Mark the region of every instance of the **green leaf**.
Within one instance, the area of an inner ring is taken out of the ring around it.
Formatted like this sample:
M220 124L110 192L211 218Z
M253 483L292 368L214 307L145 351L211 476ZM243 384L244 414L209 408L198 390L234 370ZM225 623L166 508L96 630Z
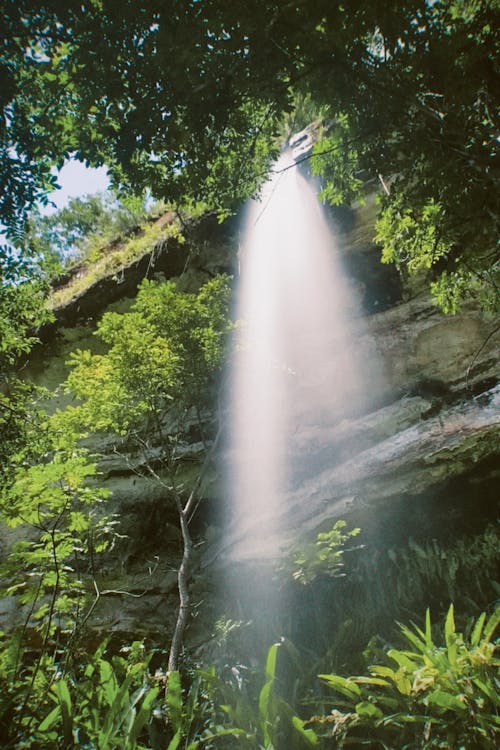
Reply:
M137 691L135 698L132 699L129 694L129 689L133 680L134 676L132 667L120 686L116 680L117 690L112 704L106 714L106 721L105 726L111 738L113 732L117 731L125 721L129 712L133 710L137 701L141 698L147 688L143 687ZM139 665L134 666L139 667Z
M418 654L409 653L396 649L390 649L387 653L388 657L392 659L401 667L405 670L411 672L415 671L420 664L409 656L418 658Z
M454 644L456 639L456 635L454 617L454 607L452 603L448 610L445 622L445 641L448 648Z
M373 720L378 720L383 718L384 714L377 706L370 702L366 701L362 701L355 706L356 713L362 718L365 718Z
M473 647L477 646L481 640L481 636L486 617L486 612L483 612L479 617L476 622L472 633L470 642Z
M483 639L486 641L491 641L496 630L500 623L500 607L498 607L493 613L488 620L485 626L484 630Z
M466 702L461 700L457 697L441 690L436 690L426 696L425 702L435 706L443 711L450 710L462 713L467 710Z
M268 730L268 724L271 714L270 707L272 695L273 681L271 680L264 684L259 694L259 712L263 729L265 742L269 742L270 738Z
M51 728L58 720L61 714L61 709L59 705L50 712L40 724L38 728L41 733L45 732Z
M240 728L234 727L226 727L218 725L213 727L213 731L208 731L203 734L203 741L214 739L218 737L229 736L240 737L244 737L251 740L252 736L245 730ZM192 747L197 747L199 743L198 742ZM191 743L188 749L191 748Z
M277 658L278 650L281 644L279 643L275 643L269 648L266 661L266 678L269 680L274 680L276 672Z
M179 728L167 747L167 750L177 750L182 740L182 730L183 729Z
M427 644L419 635L411 630L411 629L404 625L400 624L400 628L401 632L408 641L420 652L424 652Z
M315 732L310 728L305 729L305 722L297 716L292 716L292 723L294 727L301 737L311 746L318 746L318 738Z
M183 710L182 691L181 680L179 671L173 671L168 674L166 697L166 701L168 710L168 714L173 727L177 732L182 726L182 718Z
M387 677L394 681L396 677L396 671L389 667L382 665L374 665L370 667L370 672L374 675L378 675L382 677Z
M457 642L457 635L455 630L454 613L453 603L448 610L445 622L445 643L446 641L448 659L451 666L455 666L457 661L457 655L458 651Z
M317 676L325 682L328 686L344 695L350 699L360 697L362 695L360 687L352 680L355 678L345 678L338 675L328 674L321 674Z
M150 718L154 703L156 700L159 693L159 689L155 687L150 689L145 696L139 710L138 710L127 736L127 747L134 748L140 733L149 720Z
M494 685L490 683L486 683L482 680L478 678L473 678L472 681L496 706L500 706L500 696Z
M68 687L66 682L63 678L55 682L54 689L58 698L61 710L63 730L63 735L66 743L69 743L73 741L73 726L72 703Z
M379 677L366 677L362 676L354 678L357 684L362 685L373 685L383 687L390 687L390 682ZM394 670L389 670L393 674L394 676Z
M433 646L432 632L430 614L430 610L428 607L426 611L425 626L425 632L426 644L429 648Z
M99 662L100 682L99 684L103 691L103 695L109 707L111 707L115 698L118 688L117 682L111 665L107 660L101 659Z

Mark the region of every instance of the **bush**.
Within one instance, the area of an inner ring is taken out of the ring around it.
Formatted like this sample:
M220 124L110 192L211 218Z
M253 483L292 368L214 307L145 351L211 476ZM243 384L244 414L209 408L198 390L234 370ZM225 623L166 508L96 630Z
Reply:
M339 702L329 715L313 717L309 722L326 740L328 746L336 747L368 745L375 748L423 749L442 748L472 750L496 750L500 728L498 686L498 667L500 663L495 654L496 645L493 639L500 620L500 607L487 619L485 612L475 621L468 638L456 631L454 619L454 608L451 604L444 624L444 644L440 645L433 640L429 610L426 616L425 628L400 626L401 631L410 648L388 650L386 663L371 665L368 676L346 677L326 673L319 677L339 695Z

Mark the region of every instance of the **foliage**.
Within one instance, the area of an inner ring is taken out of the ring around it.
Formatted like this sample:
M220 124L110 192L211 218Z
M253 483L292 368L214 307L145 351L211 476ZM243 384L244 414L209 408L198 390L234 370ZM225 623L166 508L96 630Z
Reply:
M164 226L159 223L145 224L137 231L136 235L128 238L118 238L111 246L107 246L101 236L97 235L98 241L94 246L92 237L87 238L89 243L87 249L89 255L83 260L84 272L72 275L68 282L51 292L49 299L49 307L53 309L64 305L81 294L88 289L97 281L108 275L118 276L126 266L138 260L147 253L152 253L162 245L172 239L180 243L184 243L184 238L179 229L178 224L173 221Z
M279 653L284 651L290 654L296 659L296 651L290 643L283 639L280 643L273 644L268 651L266 660L264 680L254 699L250 686L234 668L229 678L217 677L214 670L202 672L202 675L214 692L214 702L217 709L209 727L202 736L202 743L212 741L215 748L230 748L235 746L227 738L237 738L238 746L250 750L292 750L312 747L317 744L317 739L313 731L307 728L289 703L281 696L279 691L278 660ZM225 702L217 707L217 698Z
M164 681L161 672L151 676L148 666L154 652L146 652L140 643L132 644L127 658L106 655L106 644L102 644L93 655L76 653L70 668L55 654L47 654L35 670L27 659L20 659L16 641L5 641L0 653L0 673L6 688L0 699L0 735L6 746L17 748L44 748L69 747L110 748L192 750L241 747L250 750L300 750L310 747L333 747L356 746L412 748L494 748L499 726L498 711L498 665L494 636L500 621L500 609L488 617L485 612L468 625L465 636L456 630L452 604L445 619L443 646L437 639L427 611L425 627L399 625L407 647L371 652L376 658L367 676L345 677L335 674L320 674L321 680L338 695L330 714L322 713L332 702L310 685L306 674L300 674L300 694L308 696L304 704L318 713L309 720L301 718L293 704L297 699L295 683L293 703L282 696L290 693L290 672L303 668L303 659L290 642L284 639L270 647L263 671L228 663L217 671L213 666L194 670L187 687L183 687L179 671L168 673L165 703L161 704L159 685ZM28 684L33 697L27 711L23 704Z
M36 339L36 329L49 320L51 315L44 309L45 286L42 279L37 278L36 271L28 260L21 260L9 247L1 247L0 255L0 370L4 371L16 363L21 356L29 352Z
M87 594L84 577L91 578L98 554L111 530L104 517L96 515L96 508L104 498L105 492L89 485L97 470L84 451L74 448L78 435L66 433L63 444L47 417L36 405L37 389L20 378L24 358L36 341L37 327L48 321L51 315L45 310L45 289L42 283L33 279L33 265L6 251L2 258L4 277L0 293L0 425L2 435L0 446L0 519L2 524L15 528L22 527L22 541L15 542L3 555L1 567L2 580L1 595L15 598L23 626L2 655L2 666L5 689L2 695L1 717L2 733L15 733L30 716L34 705L43 705L44 674L51 669L51 655L74 635L83 616ZM30 637L38 643L38 648L31 651L29 644Z
M498 570L500 554L498 527L489 525L482 533L443 544L434 539L420 544L411 539L404 546L375 550L365 549L349 567L347 577L341 581L349 591L349 603L343 612L358 623L365 622L365 637L369 637L369 631L380 627L381 618L401 618L401 611L413 615L429 604L441 614L449 601L454 601L456 605L471 611L485 607L498 593ZM347 592L339 591L336 596L343 599ZM377 570L379 574L373 577L373 570Z
M343 547L347 541L360 533L360 529L356 528L349 531L344 531L347 525L346 521L338 520L330 531L318 533L316 541L298 546L293 552L293 565L295 569L292 574L294 579L304 585L312 583L319 576L335 577L341 575L341 570L343 566Z
M51 319L51 315L45 308L46 287L42 279L37 278L36 270L30 261L21 259L8 247L1 247L0 252L0 435L0 481L7 481L20 452L36 451L43 429L43 418L35 404L36 388L20 378L23 361L37 340L37 330Z
M70 154L94 164L107 163L116 182L130 181L139 189L150 186L165 199L174 200L191 193L192 197L212 196L211 204L222 205L249 191L248 182L255 187L255 161L261 158L261 143L269 143L273 106L271 96L252 98L260 84L244 71L238 86L231 86L231 78L244 63L245 32L239 34L237 46L229 38L225 8L213 8L210 25L195 3L158 5L148 2L140 6L128 1L121 10L90 0L83 5L72 1L63 4L23 2L22 7L10 7L2 22L10 43L3 45L2 66L9 76L9 88L3 103L9 116L4 125L2 146L7 156L15 145L20 155L28 151L42 163L22 165L35 182L43 167ZM19 198L15 208L31 197L23 193L19 172L8 162L4 172L11 194ZM219 195L212 190L216 181Z
M2 747L30 747L29 742L23 742L34 722L39 721L50 708L48 689L57 669L53 656L44 653L34 658L26 644L22 642L22 634L8 634L0 632L0 679L2 683L2 691L0 695L0 742Z
M145 750L145 741L148 746L146 729L157 701L159 689L154 683L147 668L153 652L145 654L142 644L136 642L131 645L126 658L115 654L110 656L106 655L107 643L101 644L94 654L86 655L84 662L76 661L72 669L63 668L57 656L46 654L42 664L38 668L36 679L31 686L32 694L29 711L24 710L26 687L33 677L33 667L27 662L21 666L17 664L16 675L8 664L8 646L2 652L3 660L0 665L7 690L0 699L0 710L5 708L8 702L15 707L11 725L3 724L0 729L4 747L21 748L42 748L49 750L60 748L86 747L107 750L114 748L133 750Z
M93 607L88 602L90 585L95 576L100 555L106 547L113 532L113 524L98 510L107 493L89 483L96 476L96 468L83 451L60 446L48 427L43 445L51 450L32 464L20 462L9 481L4 483L0 491L0 516L2 523L13 528L22 527L22 540L13 543L1 565L3 596L15 597L23 624L14 642L16 649L15 665L5 682L6 690L3 696L2 723L11 724L13 732L20 731L33 714L47 679L47 672L54 669L54 653L63 661L71 660L70 643L76 639ZM19 700L22 705L12 720L8 719ZM28 644L32 638L39 645L32 652ZM34 451L30 450L30 461L34 461ZM70 444L67 434L64 443Z
M377 235L386 262L395 262L405 274L424 273L431 282L435 299L446 312L455 312L465 300L477 297L485 309L490 310L498 305L495 237L498 231L498 207L494 196L495 163L498 153L498 122L494 114L493 67L487 55L498 56L497 41L491 33L498 11L497 3L450 2L428 4L406 3L385 8L381 14L373 5L374 24L354 51L346 66L359 85L351 86L346 74L315 82L324 102L332 91L331 128L326 139L316 144L312 167L325 177L324 197L332 203L363 197L364 183L379 182L382 187ZM353 40L348 10L338 35ZM372 22L368 8L361 7L357 22ZM329 44L328 24L321 29L325 45ZM457 89L457 76L465 83Z
M450 601L454 601L456 608L466 613L475 613L488 606L497 597L500 590L498 580L500 550L497 526L488 526L484 532L445 543L434 540L418 543L411 539L407 544L387 548L374 544L365 533L362 538L362 549L354 550L346 563L343 576L330 579L320 576L309 585L293 588L294 604L290 607L295 613L290 636L299 648L309 648L323 669L343 673L354 673L364 668L363 652L375 633L374 643L379 645L393 641L398 634L393 621L417 617L429 605L437 618L443 618Z
M410 202L407 195L402 194L397 198L392 198L390 202L383 200L385 204L377 223L376 240L383 244L382 259L385 263L393 262L401 271L412 275L424 271L432 271L437 280L431 282L431 291L436 302L445 313L456 314L465 301L478 300L483 309L491 313L495 312L498 299L495 265L489 266L495 255L486 249L479 262L462 257L460 267L455 256L457 243L463 243L466 233L463 226L458 225L458 231L453 234L447 231L448 218L446 209L432 197L428 202L417 206L415 198ZM484 238L479 236L479 248L483 249Z
M314 169L324 175L324 196L335 203L358 196L363 183L381 182L384 188L378 236L386 255L402 266L425 267L437 297L450 310L474 292L468 277L495 290L496 239L499 231L496 191L498 144L497 94L498 4L493 0L446 0L430 3L411 0L387 4L349 0L339 3L210 2L158 3L153 0L117 4L93 1L56 3L5 1L0 62L6 81L1 102L4 113L0 135L1 215L13 233L26 205L49 186L49 166L72 154L91 164L108 164L115 184L128 183L137 193L148 187L162 200L201 199L224 215L256 189L276 149L275 136L284 120L303 125L306 113L328 112L329 132L315 150Z
M179 451L190 425L197 422L204 441L202 412L207 403L211 381L222 365L227 334L231 328L229 316L229 290L227 277L220 276L212 279L200 288L197 294L180 292L173 282L164 283L144 281L129 312L122 314L109 312L104 315L96 332L107 347L106 354L92 354L88 351L75 351L70 361L72 368L66 386L81 402L53 417L63 431L106 431L135 449L140 457L139 469L165 490L165 497L177 508L183 543L183 554L178 573L180 605L169 656L169 671L177 671L183 635L189 613L189 595L188 584L193 546L189 530L189 522L194 512L203 472L202 466L193 487L187 493L178 477Z
M94 260L98 257L96 250L102 248L123 235L128 235L137 230L150 214L145 205L145 196L126 196L121 198L110 191L69 199L67 206L49 214L43 214L38 210L33 210L30 215L23 244L26 250L34 257L52 255L65 267L71 259L88 257Z
M445 314L456 314L464 302L472 300L478 302L483 310L492 315L497 313L498 293L496 282L496 272L487 268L472 270L465 268L460 268L454 271L444 271L437 280L431 283L431 293L436 303Z
M404 650L390 649L387 654L388 664L372 664L368 676L346 678L333 674L320 675L321 679L341 697L330 715L312 718L310 722L326 737L334 738L336 748L345 744L369 744L373 747L424 748L483 748L493 750L497 745L500 722L498 714L498 665L494 637L500 621L500 610L496 610L489 618L483 612L473 625L467 637L455 629L454 608L450 605L444 627L444 646L434 642L429 612L426 616L425 628L401 626L401 632L408 645Z
M62 738L68 747L86 745L104 750L115 748L126 750L145 750L145 745L139 739L151 716L159 691L159 687L153 687L147 670L148 660L143 658L141 644L133 643L128 660L115 655L109 660L104 658L102 645L86 666L82 676L74 681L64 677L56 677L50 689L57 706L41 721L34 735L45 743L56 743Z
M488 526L484 532L474 537L459 539L449 546L440 545L435 539L421 545L410 539L407 548L391 549L386 552L389 561L384 578L388 581L392 581L394 587L392 595L400 604L407 605L412 602L414 612L424 600L429 601L429 591L436 605L444 600L454 602L473 609L483 606L490 601L495 592L494 584L497 574L500 554L498 529L494 526ZM489 582L493 586L487 586L484 582Z
M423 268L429 268L446 254L447 248L440 235L439 228L442 219L443 211L442 206L432 200L422 208L420 218L416 218L415 211L408 208L405 210L392 203L390 208L384 211L378 223L378 234L375 238L386 243L381 257L384 262L393 262L400 265L401 255L400 249L404 246L406 255L405 265L410 273Z
M349 139L351 130L347 113L341 113L336 118L333 124L328 129L328 133L314 144L311 160L310 159L312 175L321 175L323 179L323 186L320 192L320 199L334 206L351 202L362 197L363 181L357 165L360 158L361 146Z
M80 421L83 428L95 430L113 430L121 436L131 432L139 435L149 430L163 432L168 417L184 419L186 410L202 407L207 396L206 387L210 378L220 367L224 356L226 336L230 329L228 316L229 290L226 277L221 276L209 281L195 294L179 292L174 282L143 281L130 311L124 314L107 312L97 327L97 335L108 347L107 354L92 354L87 351L76 351L70 359L71 370L66 387L83 403L70 409L60 418Z
M2 568L4 591L7 595L17 595L19 604L29 607L29 617L48 639L58 630L71 630L74 626L86 594L83 578L94 573L92 568L96 557L106 547L105 536L109 530L105 518L96 516L96 508L107 495L106 491L89 486L88 479L96 475L96 468L82 452L57 450L49 461L18 469L11 485L3 488L0 497L1 522L11 527L24 526L27 538L14 544Z

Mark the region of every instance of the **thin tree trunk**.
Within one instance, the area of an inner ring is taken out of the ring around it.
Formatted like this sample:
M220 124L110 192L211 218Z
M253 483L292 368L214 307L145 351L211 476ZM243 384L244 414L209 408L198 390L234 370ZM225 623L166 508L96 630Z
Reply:
M189 531L186 511L182 506L180 498L176 495L176 502L179 514L183 544L183 556L178 571L179 608L175 627L170 649L168 663L168 673L178 670L180 653L182 648L184 631L189 617L190 609L190 601L188 584L190 576L190 567L193 545Z
M189 583L191 572L191 564L193 544L189 530L189 522L197 506L197 496L201 489L206 471L220 438L221 429L220 426L211 447L206 456L201 468L196 482L184 507L181 498L175 491L175 502L179 516L183 543L183 554L181 563L178 570L179 609L170 649L167 669L168 673L179 670L179 661L183 643L184 632L190 615L190 608ZM166 689L168 690L168 680Z

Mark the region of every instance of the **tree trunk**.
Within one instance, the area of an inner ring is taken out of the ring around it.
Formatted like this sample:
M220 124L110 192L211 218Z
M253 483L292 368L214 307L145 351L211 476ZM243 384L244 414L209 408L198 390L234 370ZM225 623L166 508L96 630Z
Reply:
M189 531L186 510L182 506L180 498L176 495L176 503L178 508L183 542L183 557L178 572L179 608L175 627L170 649L168 663L168 673L179 670L179 658L182 646L184 632L189 616L190 600L188 586L190 571L191 555L193 546Z

